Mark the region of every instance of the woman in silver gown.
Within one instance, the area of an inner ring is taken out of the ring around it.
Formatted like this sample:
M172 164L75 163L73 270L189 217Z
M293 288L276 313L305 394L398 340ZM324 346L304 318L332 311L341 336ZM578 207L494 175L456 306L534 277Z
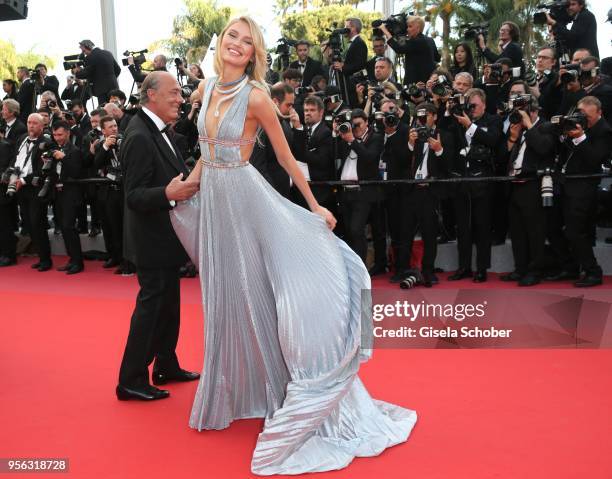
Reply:
M406 441L416 421L416 412L371 398L357 374L360 362L369 359L370 351L360 348L362 337L362 290L368 300L371 280L361 259L331 232L336 219L316 202L286 142L273 105L263 83L266 66L266 54L261 30L248 16L229 21L217 43L215 68L219 76L201 83L202 107L198 122L202 158L187 181L200 181L200 194L175 208L171 215L175 230L200 272L205 316L205 350L204 367L191 412L190 426L198 430L226 428L236 418L265 418L264 429L259 435L251 464L252 472L261 475L315 472L344 468L357 456L376 456L386 448ZM278 157L314 212L310 212L281 197L248 161L258 129L264 128Z

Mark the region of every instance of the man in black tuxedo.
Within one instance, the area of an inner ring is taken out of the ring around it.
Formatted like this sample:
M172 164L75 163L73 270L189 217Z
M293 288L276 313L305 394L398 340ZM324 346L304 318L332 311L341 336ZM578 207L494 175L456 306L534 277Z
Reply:
M142 72L141 67L134 62L134 57L130 55L127 58L128 64L128 68L135 82L142 83L147 76L148 72ZM166 64L167 66L167 57L161 54L154 57L153 62L153 67L154 71L167 71Z
M70 109L74 116L76 124L78 128L81 137L85 137L89 132L92 128L91 119L85 108L83 103L79 100L75 99L72 104Z
M366 69L368 73L368 79L371 81L376 81L375 76L375 65L378 58L387 56L386 53L387 46L385 37L374 37L372 41L372 46L374 54L372 58L367 61L366 65Z
M16 100L10 99L2 101L2 118L5 123L4 129L0 131L0 139L3 139L9 143L13 150L14 150L18 139L28 131L24 123L19 119L20 113L20 105Z
M76 78L88 80L92 87L92 92L98 99L98 103L101 104L108 102L108 93L112 90L118 88L117 78L121 72L121 68L116 61L111 52L95 47L94 43L90 40L84 40L79 43L81 50L85 56L83 69L79 67L75 73Z
M64 100L77 101L75 100L81 101L84 105L89 100L90 96L88 85L86 81L79 79L75 78L74 73L77 69L73 69L73 74L69 75L67 79L67 84L61 95L61 99Z
M302 81L300 86L306 87L310 86L313 76L320 75L327 78L327 73L323 68L321 63L309 57L309 53L310 43L305 40L299 40L295 46L298 58L299 59L289 64L289 68L296 69L302 74Z
M35 70L39 71L39 80L35 81L37 92L42 95L44 92L49 91L54 94L60 109L63 109L63 104L61 101L59 91L59 81L56 76L52 75L47 75L47 68L45 64L40 63L35 66Z
M592 234L593 211L596 207L599 178L589 178L585 179L568 179L564 181L562 190L563 206L563 215L565 223L565 233L568 240L573 258L584 273L583 277L574 282L575 287L588 287L602 284L602 270L593 253ZM601 101L592 96L587 96L578 102L578 109L586 118L586 128L577 122L572 127L564 129L565 138L559 159L563 175L600 173L602 165L608 161L612 143L612 129L602 115Z
M517 281L520 286L533 286L540 282L544 266L543 262L546 234L546 212L542 203L541 182L534 179L538 171L554 167L557 140L552 125L539 117L539 105L537 99L532 98L530 105L518 111L521 116L519 123L512 123L509 128L506 142L505 155L508 174L516 179L510 183L509 214L510 231L515 267L513 272L499 277L503 281Z
M457 222L457 244L459 259L459 269L447 279L452 281L472 277L472 243L476 243L477 261L477 271L473 278L474 282L483 282L487 280L487 270L490 266L491 254L491 186L486 182L463 183L457 187L454 200ZM453 115L460 127L457 148L460 149L459 155L454 156L451 172L454 176L483 177L494 175L494 161L502 136L502 122L499 116L486 113L486 95L481 89L472 89L467 92L468 112L461 115Z
M330 181L335 179L332 133L323 120L324 110L323 102L318 96L308 96L304 102L304 125L300 125L298 117L297 123L293 125L293 141L292 150L308 181ZM336 207L335 195L331 186L316 186L312 186L312 191L318 203L335 213ZM291 192L293 201L308 209L306 202L297 188L293 185Z
M331 76L329 84L339 87L343 98L351 107L357 106L357 98L351 76L359 70L365 69L367 62L367 45L360 36L362 28L362 23L360 19L356 18L350 18L345 21L345 27L350 32L346 35L349 40L349 44L345 54L344 61L337 61L332 64L332 68L336 74ZM341 83L339 86L337 80Z
M30 77L30 72L28 68L23 66L18 68L17 72L17 76L21 84L18 92L17 99L20 105L20 118L22 122L26 123L29 116L34 110L36 105L36 93L34 81Z
M140 289L131 321L129 334L121 366L116 392L118 399L158 400L168 397L170 392L149 385L148 367L154 358L153 383L158 385L173 381L191 381L199 378L199 374L181 370L175 351L179 333L180 313L180 269L189 259L173 229L168 212L179 201L187 200L195 194L199 187L198 183L181 180L189 173L176 146L165 132L167 124L178 119L180 106L183 102L180 86L173 76L166 72L151 72L144 81L141 90L141 110L135 115L126 132L121 158L124 174L125 202L125 256L136 265Z
M561 41L565 47L569 49L572 54L578 49L583 48L587 48L592 56L599 57L599 52L597 42L597 23L594 14L587 9L585 4L585 0L570 0L567 8L567 12L571 18L572 24L571 29L567 30L567 23L559 23L547 14L547 23L552 27L555 38Z
M290 178L288 174L280 164L268 137L263 133L261 143L257 142L254 148L249 161L272 186L283 196L288 199L290 198ZM292 146L293 140L293 131L287 119L293 118L293 121L300 121L294 108L294 103L295 99L294 88L288 83L280 82L272 86L270 92L271 98L277 107L281 115L279 119L283 132L288 144Z
M69 260L67 264L59 267L57 271L64 271L69 275L80 273L84 268L83 259L79 235L76 226L77 215L83 199L81 185L66 183L66 180L78 179L82 176L83 166L83 157L81 151L70 142L70 125L61 119L52 125L53 137L58 148L52 153L55 161L55 171L53 172L56 176L54 201L57 208L60 219L62 235Z
M342 140L338 147L338 153L341 160L339 171L340 179L348 181L371 180L379 180L379 164L380 156L383 150L383 137L368 126L368 118L363 110L356 109L351 112L351 122L338 121L334 122L334 131ZM366 227L370 213L375 203L380 200L380 188L376 185L348 185L340 187L340 202L349 245L361 258L366 265L367 249Z
M506 58L510 59L512 63L512 67L524 68L523 59L523 53L519 43L519 37L520 31L518 26L512 22L505 22L500 26L498 44L500 53L496 54L486 46L486 40L483 35L478 35L478 47L487 60L491 63L495 63L502 58Z
M612 87L600 73L598 70L600 63L598 58L591 56L587 56L580 61L580 82L586 95L598 98L601 103L603 116L609 124L612 124Z
M50 142L50 138L43 137L45 122L39 113L33 113L28 117L27 126L28 132L21 137L17 143L16 155L10 165L19 168L20 178L16 184L18 201L22 217L27 215L27 220L23 219L25 223L30 225L32 241L38 250L39 261L30 266L42 273L52 268L51 251L47 228L47 220L48 200L38 198L44 179L42 172L43 162L41 158L42 152L40 145L43 141Z
M434 60L435 56L431 43L423 33L425 23L421 17L415 16L409 16L407 22L407 36L404 42L400 43L389 31L383 23L380 28L386 37L388 46L393 49L396 53L405 54L405 64L404 85L407 85L419 82L426 82L435 68L435 64Z

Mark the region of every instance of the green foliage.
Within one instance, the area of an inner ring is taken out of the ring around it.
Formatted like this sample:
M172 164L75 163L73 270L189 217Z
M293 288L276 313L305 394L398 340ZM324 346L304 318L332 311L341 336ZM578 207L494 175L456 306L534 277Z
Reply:
M31 50L27 52L19 53L16 50L14 45L10 42L0 40L0 79L10 79L17 80L16 74L17 72L17 68L21 66L32 68L38 63L42 63L46 64L49 70L52 69L55 63L50 57L38 54Z
M370 41L372 34L372 29L371 24L373 20L381 18L381 13L360 11L348 5L332 5L297 13L289 14L285 18L280 20L282 33L285 37L293 39L305 39L315 46L311 51L311 56L320 60L320 49L318 46L321 42L329 38L329 34L328 29L334 29L333 25L337 24L338 29L344 27L344 20L349 17L359 17L364 25L361 34L371 48Z
M219 7L215 0L184 0L186 13L175 17L173 21L173 32L171 39L157 42L153 46L163 46L168 49L171 54L186 59L190 62L199 62L203 57L214 33L220 33L232 14L232 7Z

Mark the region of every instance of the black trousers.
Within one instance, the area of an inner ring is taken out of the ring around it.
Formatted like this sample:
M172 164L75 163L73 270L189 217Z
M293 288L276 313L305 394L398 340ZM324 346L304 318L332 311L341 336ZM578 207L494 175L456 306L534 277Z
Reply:
M156 358L156 368L165 373L173 373L178 371L179 365L175 350L178 341L180 320L180 281L179 266L171 268L137 268L137 276L140 287L130 325L129 333L121 365L119 376L119 384L126 386L140 386L149 384L148 367Z
M14 201L11 201L4 204L0 203L0 257L7 257L11 259L16 258L16 251L17 239L14 233L15 229L15 225L13 215L14 205ZM0 190L0 194L6 195L6 189Z
M403 266L403 270L409 269L410 257L415 236L418 230L420 230L424 248L422 262L422 272L425 274L433 274L435 260L437 253L438 218L439 198L431 191L431 186L417 186L415 185L412 190L406 197L404 211L405 216L404 229L402 236L406 241L402 243L402 247L398 254L398 266Z
M79 185L73 185L66 187L70 190L60 191L56 191L55 202L60 220L60 225L65 246L71 264L79 265L83 266L83 259L79 233L76 226L76 222L82 203L81 191Z
M405 236L407 218L405 212L407 196L410 192L406 185L390 185L386 187L386 201L387 216L389 231L394 258L394 268L396 273L401 272L408 268L408 264L410 252L410 247L407 243L407 239ZM405 257L400 257L402 252ZM408 256L406 257L406 250Z
M387 264L387 230L388 208L388 204L386 200L381 199L373 203L371 211L369 221L371 228L374 252L374 266L378 268L386 268Z
M341 209L343 217L345 232L349 245L360 257L365 265L367 260L367 251L368 247L366 233L366 228L371 211L377 199L375 192L369 191L361 187L353 189L343 189L341 196Z
M565 233L564 206L564 198L559 191L555 193L553 200L553 207L545 208L546 222L546 237L550 246L551 258L551 269L556 272L565 271L572 273L577 273L579 268L578 264L572 256L569 243Z
M458 186L454 199L457 227L457 242L459 261L459 268L471 269L472 261L472 244L476 243L477 261L477 270L485 270L490 267L491 259L491 198L489 185L483 184L465 184Z
M563 202L563 209L565 225L565 233L570 245L570 250L573 257L580 266L582 270L588 274L598 276L602 276L602 269L598 264L593 251L592 237L593 221L594 221L593 212L597 205L597 186L595 185L591 190L585 189L584 195L564 195Z
M29 185L21 187L18 193L18 203L19 201L22 216L27 216L30 227L30 232L33 243L38 250L39 258L41 262L51 262L51 251L48 233L48 223L47 219L48 211L48 203L40 200L37 196L39 190Z
M102 193L102 199L99 204L103 209L102 224L102 228L106 243L105 244L110 257L117 262L121 262L123 257L123 212L124 202L123 191L120 189L114 189L109 186L107 191Z
M539 181L527 181L522 183L514 182L510 183L509 218L510 234L515 265L515 271L522 275L528 273L541 274L544 267L545 244L546 234L546 218L540 191Z

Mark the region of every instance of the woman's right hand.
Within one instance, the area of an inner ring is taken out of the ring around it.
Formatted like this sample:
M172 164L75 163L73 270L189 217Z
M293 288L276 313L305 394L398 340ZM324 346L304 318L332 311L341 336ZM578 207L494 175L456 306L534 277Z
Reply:
M335 228L337 221L333 214L327 209L319 205L313 210L313 213L317 214L323 218L326 222L329 229L332 230Z

